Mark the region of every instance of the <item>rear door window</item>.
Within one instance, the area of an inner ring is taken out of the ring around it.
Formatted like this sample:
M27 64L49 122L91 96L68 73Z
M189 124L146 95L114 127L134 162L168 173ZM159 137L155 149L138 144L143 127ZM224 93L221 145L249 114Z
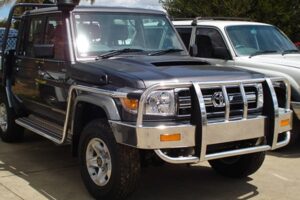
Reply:
M183 41L187 49L189 49L190 41L192 32L192 28L176 28L181 37L181 38Z
M196 34L196 44L198 48L198 53L197 57L210 58L217 58L216 53L220 50L226 50L227 48L223 39L219 31L213 28L198 28Z
M25 43L26 43L25 48L25 55L28 57L34 57L33 47L37 44L43 44L45 20L44 19L46 18L36 17L32 17L30 21L30 26L29 30Z
M66 41L67 41L65 30L65 26L64 28L62 17L61 14L55 14L57 15L50 16L48 17L46 25L45 39L44 43L47 44L53 44L54 46L54 59L60 60L64 60L65 58L65 51L67 43Z

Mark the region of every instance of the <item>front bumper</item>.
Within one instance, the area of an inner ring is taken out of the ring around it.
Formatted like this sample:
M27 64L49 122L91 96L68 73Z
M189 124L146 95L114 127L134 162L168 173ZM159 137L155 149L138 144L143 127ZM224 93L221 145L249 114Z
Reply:
M132 146L140 149L157 150L156 152L161 155L161 149L196 147L196 127L197 126L185 123L178 123L174 124L153 126L149 123L142 127L136 127L135 125L123 123L116 121L109 121L113 131L120 133L115 135L121 136L116 140L120 143ZM214 123L208 124L205 132L202 136L202 152L206 152L208 146L211 145L252 139L267 138L269 128L267 117L261 116L253 119L232 121L228 122ZM279 123L286 120L292 122L292 112L281 109L274 130L273 141L267 141L266 145L259 146L222 152L211 154L202 154L202 157L192 159L188 158L190 161L195 162L215 159L257 152L278 149L288 144L290 140L290 131L292 127L291 123L286 126L281 126ZM180 133L181 137L181 141L163 142L160 139L160 135L171 134L173 133ZM178 163L177 158L169 158L165 161L173 163ZM284 139L279 141L279 135L284 134ZM183 164L187 162L181 158ZM163 156L167 156L164 153Z
M135 147L141 149L155 150L156 154L164 160L170 163L196 163L202 161L222 158L270 150L276 149L284 146L288 144L290 139L290 131L292 128L292 112L289 108L289 99L287 97L286 108L279 108L271 79L264 79L260 82L266 81L267 88L269 88L269 95L266 91L266 99L265 104L273 106L266 106L265 114L258 116L248 116L246 111L247 106L244 107L244 115L239 119L231 120L228 113L231 109L226 109L225 116L229 117L223 120L225 121L213 122L206 121L206 115L205 106L201 100L203 98L200 90L199 83L193 83L199 102L199 110L198 115L201 116L197 122L171 122L167 123L143 122L143 114L138 114L138 118L137 123L127 123L116 121L109 121L117 141L119 143ZM265 142L256 146L217 152L211 153L207 153L209 146L212 145L248 140L250 139L264 139ZM187 157L170 157L162 152L162 149L183 148L187 147L198 148L200 153L198 156L191 155ZM148 89L150 92L145 92L141 98L138 113L143 113L145 97L149 93L155 89L163 87L163 89L173 87L172 85L165 85L160 87L158 86ZM167 142L161 140L161 135L167 135L170 134L180 134L180 140ZM234 83L242 86L243 82ZM184 85L180 87L186 87L191 84ZM176 84L174 87L179 87ZM192 115L191 117L197 117Z

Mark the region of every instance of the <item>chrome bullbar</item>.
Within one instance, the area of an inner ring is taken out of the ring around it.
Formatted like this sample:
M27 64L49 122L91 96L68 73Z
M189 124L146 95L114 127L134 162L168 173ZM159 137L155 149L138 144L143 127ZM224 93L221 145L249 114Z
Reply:
M140 98L136 123L127 123L115 121L110 121L111 126L115 134L117 142L142 149L153 149L159 157L167 162L176 164L185 163L196 163L202 161L221 158L258 152L276 149L284 146L288 144L290 139L290 131L292 127L292 112L290 109L290 100L291 92L289 82L282 78L268 78L264 79L258 79L235 81L205 82L173 83L162 83L153 86L144 91ZM191 122L179 122L161 123L162 125L156 123L144 121L145 106L147 99L151 92L158 90L169 89L174 89L191 88L194 92L194 99L192 109ZM204 87L214 87L216 86L221 87L224 96L225 106L225 116L223 121L219 122L208 122L205 103L201 90ZM245 89L245 85L250 84L255 84L262 83L264 92L264 107L261 115L255 117L248 115L248 104ZM243 105L243 112L242 117L238 119L234 119L230 117L230 101L227 94L227 86L238 86L242 95ZM266 142L255 146L212 153L207 153L208 146L213 145L231 142L238 142L250 139L262 139ZM180 157L171 157L163 153L163 149L182 148L186 147L199 148L200 155L196 156ZM279 106L275 90L273 86L273 82L282 82L285 86L286 93L284 106ZM167 142L161 140L161 135L176 134L180 134L180 140ZM283 136L279 141L279 135Z

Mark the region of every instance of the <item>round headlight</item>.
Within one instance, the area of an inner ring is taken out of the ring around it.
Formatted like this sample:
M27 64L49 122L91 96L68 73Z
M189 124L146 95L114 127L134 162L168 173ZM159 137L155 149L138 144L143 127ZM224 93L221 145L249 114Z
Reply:
M169 90L167 91L156 91L151 93L147 99L146 108L146 114L149 115L161 115L166 116L175 115L175 101L174 92L173 90Z

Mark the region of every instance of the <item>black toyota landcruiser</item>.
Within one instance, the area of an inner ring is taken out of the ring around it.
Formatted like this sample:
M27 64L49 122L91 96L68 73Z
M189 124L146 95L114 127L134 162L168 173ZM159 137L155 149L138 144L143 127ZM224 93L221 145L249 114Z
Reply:
M207 160L218 173L232 177L245 177L255 172L263 163L266 151L276 149L286 145L289 141L291 128L290 89L289 83L281 78L268 78L258 73L226 67L215 67L204 61L189 56L183 43L164 12L151 10L115 7L84 7L73 5L67 1L57 4L17 4L12 8L4 37L1 56L0 136L4 142L14 142L22 140L24 128L40 135L59 145L71 144L74 155L79 157L82 178L89 192L97 199L123 199L133 192L139 181L141 161L152 156L172 164L193 164ZM6 50L9 29L14 21L19 21L17 45L15 50ZM20 16L14 16L15 9L28 10ZM282 101L277 101L278 88L284 96Z

